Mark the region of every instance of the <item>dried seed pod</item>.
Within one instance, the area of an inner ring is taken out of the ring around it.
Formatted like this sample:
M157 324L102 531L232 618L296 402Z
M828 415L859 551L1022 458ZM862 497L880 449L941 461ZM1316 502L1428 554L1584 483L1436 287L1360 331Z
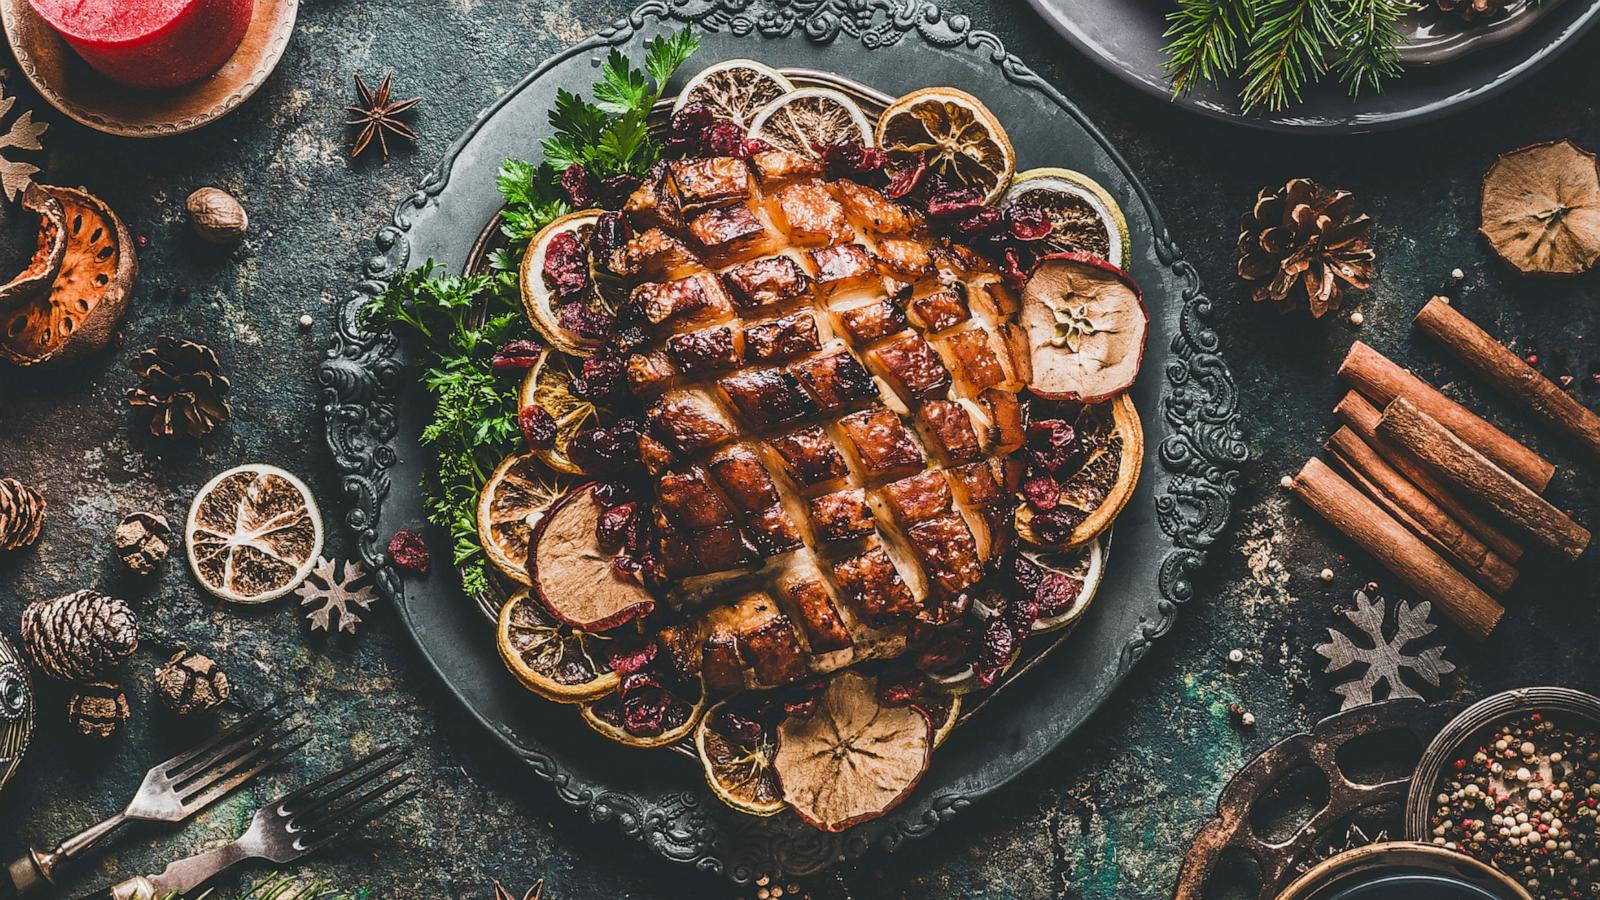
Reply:
M98 681L82 685L68 700L67 711L68 723L83 736L101 739L109 738L121 729L130 716L130 707L124 690L114 682Z
M124 517L115 530L113 537L113 544L120 560L134 573L143 576L149 575L166 560L170 552L174 535L169 521L162 515L144 512L133 512Z
M196 234L204 240L219 245L226 245L238 241L248 228L248 216L242 204L228 192L212 187L203 187L190 194L186 201L186 208Z
M155 674L155 686L160 697L171 710L180 715L188 715L213 709L226 701L230 693L228 677L213 660L199 653L183 650L174 654Z

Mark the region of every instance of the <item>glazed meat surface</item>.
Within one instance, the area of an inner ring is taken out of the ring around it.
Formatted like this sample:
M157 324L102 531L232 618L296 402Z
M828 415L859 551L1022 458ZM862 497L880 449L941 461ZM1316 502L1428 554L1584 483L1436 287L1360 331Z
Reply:
M650 339L627 363L628 384L646 407L645 457L655 477L660 550L683 620L659 632L659 644L676 667L723 691L770 687L905 652L912 634L947 620L940 613L974 587L1008 535L1014 492L1003 459L1021 443L1021 408L1015 395L1028 383L1027 351L1012 323L1017 299L978 255L932 238L920 214L852 181L826 181L820 166L805 157L773 150L749 161L727 158L676 161L657 168L627 204L635 236L613 259L632 280L631 302Z

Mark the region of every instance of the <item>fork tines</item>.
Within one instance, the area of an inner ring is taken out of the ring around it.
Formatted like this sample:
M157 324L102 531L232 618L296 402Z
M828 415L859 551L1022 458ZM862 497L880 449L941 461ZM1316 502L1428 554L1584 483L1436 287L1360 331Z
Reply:
M408 760L410 756L395 746L388 746L366 756L339 770L285 796L275 804L279 815L288 817L287 830L297 835L296 848L302 850L316 849L347 832L368 824L394 807L415 797L419 792L418 788L401 789L412 781L414 773L404 772L387 777Z
M293 708L283 709L281 699L252 712L197 747L170 760L158 767L171 784L187 814L197 811L232 791L305 744L306 740L290 741L303 725L297 723L287 728L279 728L295 714Z

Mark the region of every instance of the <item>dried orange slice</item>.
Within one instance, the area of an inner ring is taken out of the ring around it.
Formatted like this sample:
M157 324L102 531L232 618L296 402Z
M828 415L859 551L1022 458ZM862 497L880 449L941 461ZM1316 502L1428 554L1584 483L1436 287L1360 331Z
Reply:
M21 272L0 288L0 310L8 309L36 296L51 285L59 273L66 248L67 222L62 203L37 184L30 184L21 196L21 206L39 216L36 252Z
M1102 258L1122 269L1131 254L1131 235L1123 212L1108 192L1094 180L1076 171L1060 168L1046 167L1032 169L1018 174L1000 200L1001 207L1019 205L1043 210L1053 222L1052 233L1043 240L1048 252L1079 252Z
M909 795L927 769L933 745L933 732L926 714L913 706L886 706L878 698L875 679L849 670L834 677L818 696L813 714L807 718L789 717L778 725L774 769L783 797L803 820L822 831L837 832L883 815Z
M1104 566L1104 548L1105 538L1093 540L1081 546L1062 550L1040 550L1024 547L1018 550L1047 573L1056 573L1066 579L1066 590L1071 592L1066 608L1041 614L1034 622L1031 631L1036 634L1061 630L1075 624L1087 610L1099 588ZM1004 597L993 595L974 600L974 608L986 617L997 614L1004 603Z
M1036 395L1053 400L1072 400L1099 403L1130 388L1138 375L1148 337L1149 321L1138 287L1126 273L1098 257L1077 253L1048 255L1040 260L1024 286L1020 322L1026 335L1032 369L1029 389Z
M778 148L812 156L817 154L817 147L840 142L858 141L868 146L874 146L874 136L870 122L857 103L839 91L826 88L801 88L784 94L757 112L750 126L750 135Z
M694 731L701 719L705 704L704 688L697 682L692 685L676 689L663 687L667 699L662 730L654 734L635 734L625 727L621 690L582 705L580 711L584 722L601 735L626 746L643 749L662 747L676 742Z
M922 711L929 721L933 730L932 745L936 749L943 744L958 723L963 701L961 694L931 691L925 691L923 695L912 701L912 705Z
M919 156L926 158L930 170L952 184L982 190L986 203L995 201L1010 185L1015 168L1015 153L1003 126L981 101L969 94L950 87L931 87L909 93L891 104L879 118L875 135L878 145L890 154L891 166Z
M681 92L673 107L675 113L691 103L700 103L709 108L716 117L727 119L742 128L748 128L763 107L795 88L785 76L765 64L750 59L730 59L705 68L690 79Z
M550 700L563 703L578 703L595 699L615 690L620 679L611 669L601 648L608 638L582 632L555 620L539 601L523 590L508 598L502 607L497 628L497 648L505 666L528 689Z
M534 528L538 521L556 500L574 485L574 480L554 471L532 453L510 455L497 466L480 494L477 509L477 527L479 540L491 564L506 577L519 584L530 585L526 562Z
M295 476L275 466L251 463L217 475L201 489L191 506L186 523L185 542L189 566L205 590L222 599L241 604L260 604L283 596L304 581L317 561L323 545L323 525L318 508L307 486Z
M49 289L27 300L0 318L0 356L20 366L74 361L107 345L129 302L138 269L132 239L116 214L103 201L81 190L41 185L63 208L67 239L60 267Z
M567 451L571 440L580 430L598 423L602 417L602 410L592 403L577 396L571 390L572 381L580 371L581 362L570 356L546 352L524 378L519 397L519 409L535 404L544 409L555 422L557 431L553 444L549 449L538 451L539 459L557 471L573 475L584 475L582 468L569 457Z
M590 355L602 344L602 340L584 336L562 326L556 308L558 301L553 288L545 278L544 267L550 244L560 234L573 233L587 246L588 237L601 213L597 210L582 210L565 215L549 223L533 237L524 256L519 275L519 287L526 314L535 330L552 346L566 354L580 357ZM575 300L562 301L604 305L599 293L591 289L588 296Z
M1132 401L1125 393L1108 403L1083 406L1074 423L1075 432L1086 448L1081 465L1070 476L1060 477L1061 497L1051 515L1058 520L1053 530L1035 522L1039 515L1025 503L1019 505L1014 516L1018 537L1035 547L1062 549L1086 544L1109 528L1128 502L1138 483L1144 448L1142 424ZM1059 541L1052 538L1066 526L1071 527Z
M721 726L719 717L729 701L724 700L709 708L695 729L695 744L708 784L719 799L736 810L753 816L771 816L786 809L772 766L776 747L771 729L763 728L760 736L751 744L729 735Z

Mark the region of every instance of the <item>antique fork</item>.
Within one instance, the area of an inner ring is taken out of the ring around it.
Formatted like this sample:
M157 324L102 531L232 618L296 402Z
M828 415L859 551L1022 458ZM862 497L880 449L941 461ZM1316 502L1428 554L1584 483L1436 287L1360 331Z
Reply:
M256 858L280 864L292 862L373 821L392 808L417 796L418 789L399 790L414 778L411 772L392 774L409 758L396 747L386 747L258 809L245 833L230 844L174 862L158 875L133 877L81 900L148 900L185 894L239 862Z
M294 712L280 709L276 701L249 714L200 745L151 768L128 806L121 812L65 840L48 852L33 848L7 866L7 878L0 881L0 897L6 896L8 887L18 897L52 888L59 868L130 821L181 823L304 745L306 741L288 742L302 725L277 730Z

